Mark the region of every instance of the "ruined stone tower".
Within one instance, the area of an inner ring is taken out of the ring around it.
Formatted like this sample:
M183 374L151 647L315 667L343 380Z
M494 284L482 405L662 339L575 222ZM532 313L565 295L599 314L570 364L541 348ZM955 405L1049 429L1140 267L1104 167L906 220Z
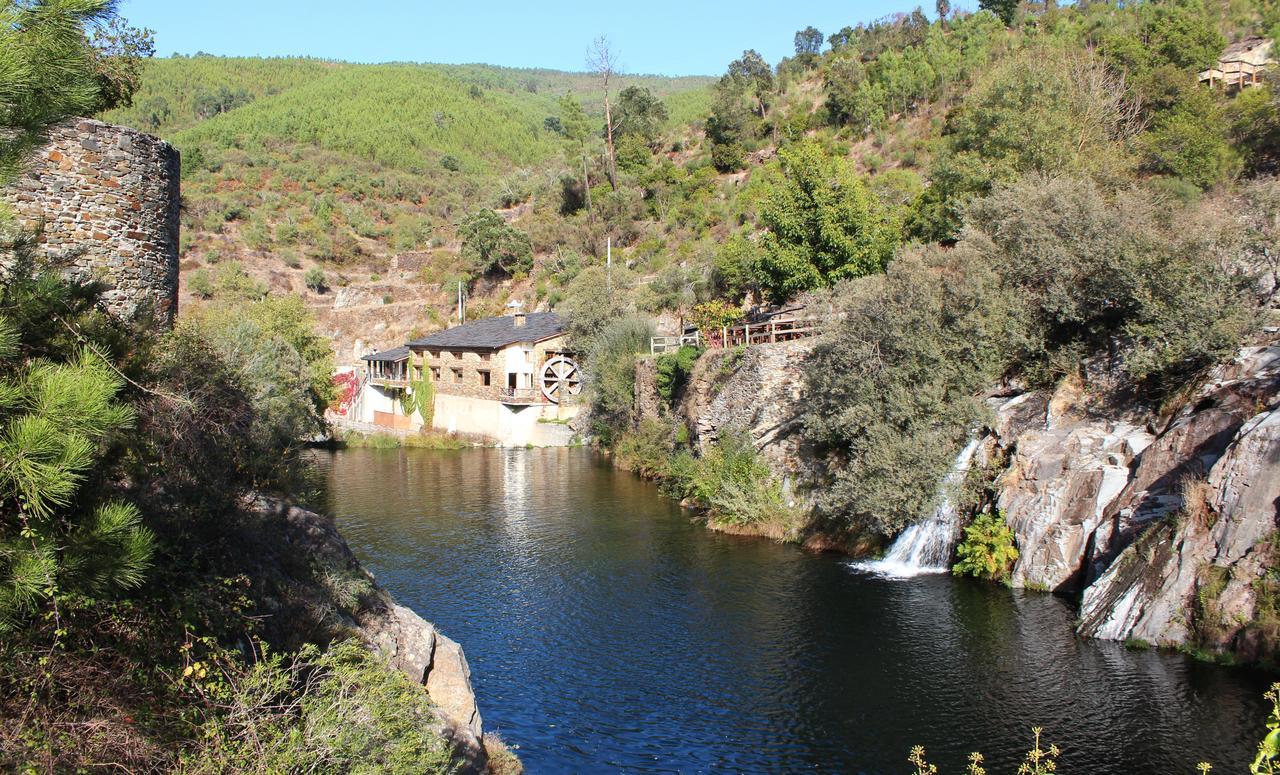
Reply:
M69 259L68 271L78 276L98 278L107 288L103 298L109 310L127 320L151 310L159 322L170 325L177 311L180 189L180 163L177 149L157 138L132 129L81 118L63 124L50 131L50 142L35 154L18 180L0 192L0 200L11 208L22 225L40 231L39 248L51 257Z

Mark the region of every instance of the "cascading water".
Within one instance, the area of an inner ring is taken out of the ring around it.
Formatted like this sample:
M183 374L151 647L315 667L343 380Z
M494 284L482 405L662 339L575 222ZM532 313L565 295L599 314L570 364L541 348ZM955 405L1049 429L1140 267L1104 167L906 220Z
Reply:
M929 518L906 529L895 541L882 560L852 563L854 568L892 577L909 577L925 574L949 572L953 548L959 536L959 521L954 499L955 492L966 476L980 441L975 438L959 453L942 483L940 503Z

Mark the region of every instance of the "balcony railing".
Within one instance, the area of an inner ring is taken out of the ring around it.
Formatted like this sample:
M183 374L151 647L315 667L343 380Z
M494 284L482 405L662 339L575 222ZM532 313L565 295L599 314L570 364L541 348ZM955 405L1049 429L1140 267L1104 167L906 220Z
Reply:
M376 386L398 388L407 388L410 382L405 378L381 376L373 376L368 379L369 383Z
M499 399L503 404L528 405L547 403L539 388L516 388L504 387L499 389Z

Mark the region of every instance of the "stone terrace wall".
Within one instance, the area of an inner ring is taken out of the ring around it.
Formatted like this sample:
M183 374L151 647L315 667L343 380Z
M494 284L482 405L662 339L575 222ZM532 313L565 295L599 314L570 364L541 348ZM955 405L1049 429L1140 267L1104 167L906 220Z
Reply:
M154 136L93 120L77 119L58 126L50 134L50 142L37 153L22 176L10 187L0 191L0 201L10 206L23 226L41 229L40 247L48 256L69 260L69 272L81 277L96 277L107 286L104 300L111 312L129 320L151 309L163 323L171 323L177 311L180 185L180 162L177 150Z

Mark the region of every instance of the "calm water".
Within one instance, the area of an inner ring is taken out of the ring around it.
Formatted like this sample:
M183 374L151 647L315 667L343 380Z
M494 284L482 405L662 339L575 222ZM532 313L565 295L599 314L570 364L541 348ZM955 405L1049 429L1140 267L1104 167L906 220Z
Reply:
M1061 773L1194 773L1195 761L1209 759L1219 774L1245 772L1264 720L1265 676L1199 664L1182 657L1074 639L1071 607L1053 596L1004 590L941 576L891 581L855 573L842 558L809 554L771 542L714 535L693 523L647 483L613 470L585 450L482 450L459 452L356 450L316 455L328 482L328 505L353 548L392 593L465 646L486 726L516 746L530 772L791 772L906 773L909 747L922 743L944 774L961 772L967 751L982 749L994 775L1013 772L1036 723L1062 748Z

